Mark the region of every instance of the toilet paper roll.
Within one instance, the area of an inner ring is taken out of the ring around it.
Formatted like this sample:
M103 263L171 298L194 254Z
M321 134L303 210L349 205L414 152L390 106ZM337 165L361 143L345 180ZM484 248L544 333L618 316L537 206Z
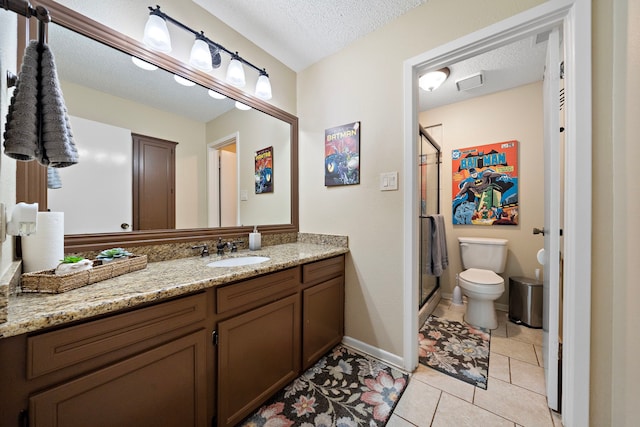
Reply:
M545 252L544 247L537 252L537 261L540 263L538 264L544 265L544 254Z
M38 212L37 217L37 228L36 233L29 236L23 236L21 239L22 251L23 273L52 269L56 267L64 256L64 212Z

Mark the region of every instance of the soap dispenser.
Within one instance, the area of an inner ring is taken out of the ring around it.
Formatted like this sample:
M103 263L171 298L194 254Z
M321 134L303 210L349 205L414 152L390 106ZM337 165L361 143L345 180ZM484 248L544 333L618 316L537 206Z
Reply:
M254 226L254 228L253 232L249 233L249 249L252 250L257 250L261 249L261 235L257 230L257 226Z

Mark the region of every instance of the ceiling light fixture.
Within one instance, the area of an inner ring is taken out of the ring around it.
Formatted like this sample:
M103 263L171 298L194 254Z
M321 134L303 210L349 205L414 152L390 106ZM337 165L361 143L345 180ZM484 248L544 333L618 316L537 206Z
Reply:
M145 27L143 41L146 45L155 50L166 53L171 52L171 42L169 33L166 25L167 21L186 31L192 33L195 37L195 41L191 51L189 62L196 69L207 72L221 66L221 51L226 52L231 58L226 76L227 82L237 87L244 87L246 83L243 64L258 71L259 75L254 94L259 98L265 100L271 99L272 95L269 77L265 69L261 69L238 55L238 52L233 52L206 37L203 31L197 32L161 11L158 5L155 9L149 5L150 15Z
M435 71L428 72L419 78L419 85L422 89L427 91L431 91L435 90L443 84L450 74L450 71L448 67L443 68Z

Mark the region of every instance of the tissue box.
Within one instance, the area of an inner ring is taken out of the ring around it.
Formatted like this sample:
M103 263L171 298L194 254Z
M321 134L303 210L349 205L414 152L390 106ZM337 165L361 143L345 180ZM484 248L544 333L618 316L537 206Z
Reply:
M100 260L93 260L93 268L87 270L60 275L56 275L54 269L22 274L21 279L21 288L22 292L56 293L60 293L112 278L127 273L146 268L147 264L147 255L138 256L133 255L128 258L104 263Z

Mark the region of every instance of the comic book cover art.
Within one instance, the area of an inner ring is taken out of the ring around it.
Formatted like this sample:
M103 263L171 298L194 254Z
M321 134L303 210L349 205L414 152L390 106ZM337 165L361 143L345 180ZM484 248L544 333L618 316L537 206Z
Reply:
M350 185L359 184L359 162L360 128L360 121L328 129L325 130L325 186Z
M255 194L270 193L274 191L273 182L274 182L273 169L273 147L268 147L256 152L255 159Z
M452 155L452 216L453 224L498 225L517 225L519 216L518 207L518 142L516 140L453 150Z

